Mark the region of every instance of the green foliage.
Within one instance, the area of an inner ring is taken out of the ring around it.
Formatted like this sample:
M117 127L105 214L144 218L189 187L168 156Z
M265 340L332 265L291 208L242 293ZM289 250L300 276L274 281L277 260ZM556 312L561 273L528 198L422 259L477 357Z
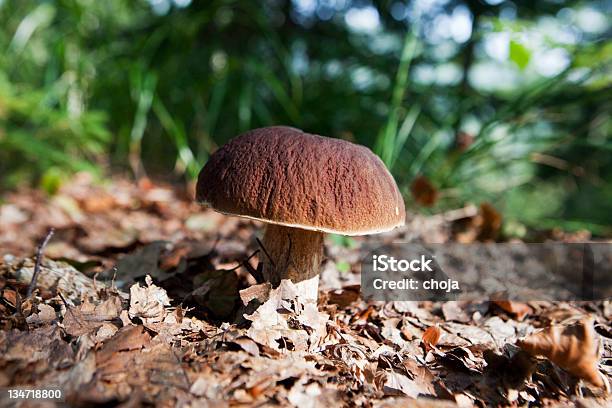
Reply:
M340 246L351 249L356 247L357 245L355 239L348 236L341 235L335 234L329 234L329 237L336 246Z
M65 84L57 82L39 90L11 84L0 71L0 172L6 176L2 179L2 184L11 185L38 178L45 174L47 181L56 177L60 168L72 171L96 171L95 158L104 152L111 135L105 127L105 114L93 111L75 114L61 104L69 98L70 88Z
M531 57L531 53L525 46L520 43L516 41L510 41L509 50L509 56L512 61L522 70L526 68L529 62Z

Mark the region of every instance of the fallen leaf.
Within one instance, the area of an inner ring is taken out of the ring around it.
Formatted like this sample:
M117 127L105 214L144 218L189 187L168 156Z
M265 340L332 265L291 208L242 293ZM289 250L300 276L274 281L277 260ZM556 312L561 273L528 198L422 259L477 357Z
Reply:
M431 326L424 332L422 336L422 340L425 345L428 351L431 347L435 347L438 343L441 337L441 329L437 326Z
M426 384L415 379L409 378L407 375L391 370L381 371L376 373L375 384L382 384L378 386L384 394L388 396L394 396L405 395L415 399L422 395L431 395L431 384Z
M54 308L45 304L40 304L36 307L38 308L38 313L35 313L27 317L26 320L29 324L39 324L50 323L56 319L56 313Z
M263 284L252 285L245 289L239 291L239 295L242 302L244 306L247 306L251 301L256 300L261 304L268 300L270 295L271 287L270 283L261 283Z
M235 344L245 351L254 356L258 356L260 355L258 346L257 345L253 340L248 337L244 336L242 336L233 340L234 345Z
M349 306L354 302L358 300L360 296L360 285L348 285L340 289L328 292L328 303L337 305L341 308L345 308Z
M86 301L77 307L67 307L62 324L67 334L71 336L78 337L92 332L102 326L105 319L97 317L90 306L91 304Z
M481 219L478 237L478 240L483 242L494 241L498 236L501 229L502 221L502 215L489 203L484 202L480 206L479 215Z
M132 285L130 289L130 303L129 314L130 318L139 317L146 323L157 323L162 321L167 314L165 307L170 305L170 300L165 290L153 284L151 277L147 275L145 279L146 287L143 287L138 284Z
M113 196L107 193L102 193L94 196L90 196L86 197L81 201L81 205L83 209L87 212L92 213L103 213L109 211L117 205L117 204Z
M129 326L121 329L108 341L104 345L96 354L96 359L98 366L106 364L113 359L116 353L129 351L140 350L150 344L151 336L146 331L143 326Z
M118 329L115 325L108 323L103 323L101 327L98 330L96 334L95 339L97 342L103 342L111 338L118 330Z
M98 300L100 291L115 292L121 296L127 298L126 294L120 291L117 291L108 284L89 278L69 264L64 262L53 261L45 257L42 261L37 281L37 287L42 290L48 290L53 293L60 292L68 299L76 303L86 297ZM11 272L19 282L30 284L32 277L35 263L34 259L26 258L22 260L11 263Z
M410 187L411 192L413 197L417 203L421 205L426 207L430 207L434 205L438 198L438 191L427 177L423 176L419 176L415 178Z
M477 375L481 374L487 362L482 358L475 355L466 347L456 347L446 352L436 351L434 352L435 354L445 366L449 367L456 370L460 370L470 374Z
M518 341L517 344L524 350L533 355L545 356L551 361L575 376L588 381L594 385L601 387L604 383L598 370L599 352L599 337L594 328L594 322L592 318L587 318L568 326L557 325L549 327Z
M485 202L480 205L478 212L475 216L467 217L458 219L453 222L452 227L454 238L458 243L471 243L475 241L487 242L491 242L496 240L501 229L502 223L502 216L491 204Z
M455 321L463 323L468 323L471 319L460 303L456 301L447 301L442 304L442 310L444 317L445 321Z
M257 342L276 350L286 349L292 351L304 351L316 348L326 333L326 324L329 319L329 315L318 311L317 305L309 300L302 303L302 299L297 296L297 291L294 284L289 280L282 280L278 287L270 291L269 299L252 314L244 316L247 320L251 321L251 326L248 331L248 336Z
M507 300L493 300L492 303L499 307L506 312L516 316L517 320L523 320L525 316L533 312L533 311L528 305L524 303Z

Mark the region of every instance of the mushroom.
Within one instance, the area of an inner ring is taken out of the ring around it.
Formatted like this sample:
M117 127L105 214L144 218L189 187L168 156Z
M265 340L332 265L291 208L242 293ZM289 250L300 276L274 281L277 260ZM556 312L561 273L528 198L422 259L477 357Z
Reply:
M276 126L252 130L233 139L215 152L199 174L196 190L197 201L223 214L243 217L267 223L262 245L265 253L262 257L264 279L276 288L282 279L290 279L297 287L299 297L317 300L320 267L323 257L324 233L332 233L351 236L381 233L403 225L405 220L404 202L393 178L381 160L367 148L347 141L309 134L291 127Z

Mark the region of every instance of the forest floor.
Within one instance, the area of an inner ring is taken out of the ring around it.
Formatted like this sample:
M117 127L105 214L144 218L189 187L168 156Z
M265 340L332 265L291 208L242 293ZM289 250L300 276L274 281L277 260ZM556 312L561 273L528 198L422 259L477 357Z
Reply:
M612 376L612 301L585 302L373 302L360 298L359 247L370 238L327 239L318 306L292 296L292 284L285 280L277 290L256 282L248 270L257 266L259 252L255 237L261 234L263 225L202 209L192 201L192 192L179 191L144 180L137 184L120 179L100 184L81 174L52 196L29 188L5 195L0 202L0 390L19 387L60 388L68 406L146 405L175 406L377 406L529 406L552 405L611 406L610 383ZM417 242L467 242L492 239L499 230L499 215L485 205L430 217L410 217L405 228L394 231L385 238ZM545 238L568 242L589 239L588 235L553 231ZM53 228L53 234L42 251L40 268L35 267L37 247ZM36 268L39 272L32 296L26 296ZM0 406L11 406L5 394L0 396Z

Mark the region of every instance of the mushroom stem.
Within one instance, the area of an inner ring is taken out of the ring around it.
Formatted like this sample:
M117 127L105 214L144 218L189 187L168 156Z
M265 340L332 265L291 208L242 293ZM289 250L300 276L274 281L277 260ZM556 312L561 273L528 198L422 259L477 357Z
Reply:
M265 279L275 287L279 285L281 280L289 279L296 285L301 296L316 300L318 295L318 277L323 256L324 233L272 224L268 224L263 240L263 245L267 255L263 255L264 267L263 273Z

